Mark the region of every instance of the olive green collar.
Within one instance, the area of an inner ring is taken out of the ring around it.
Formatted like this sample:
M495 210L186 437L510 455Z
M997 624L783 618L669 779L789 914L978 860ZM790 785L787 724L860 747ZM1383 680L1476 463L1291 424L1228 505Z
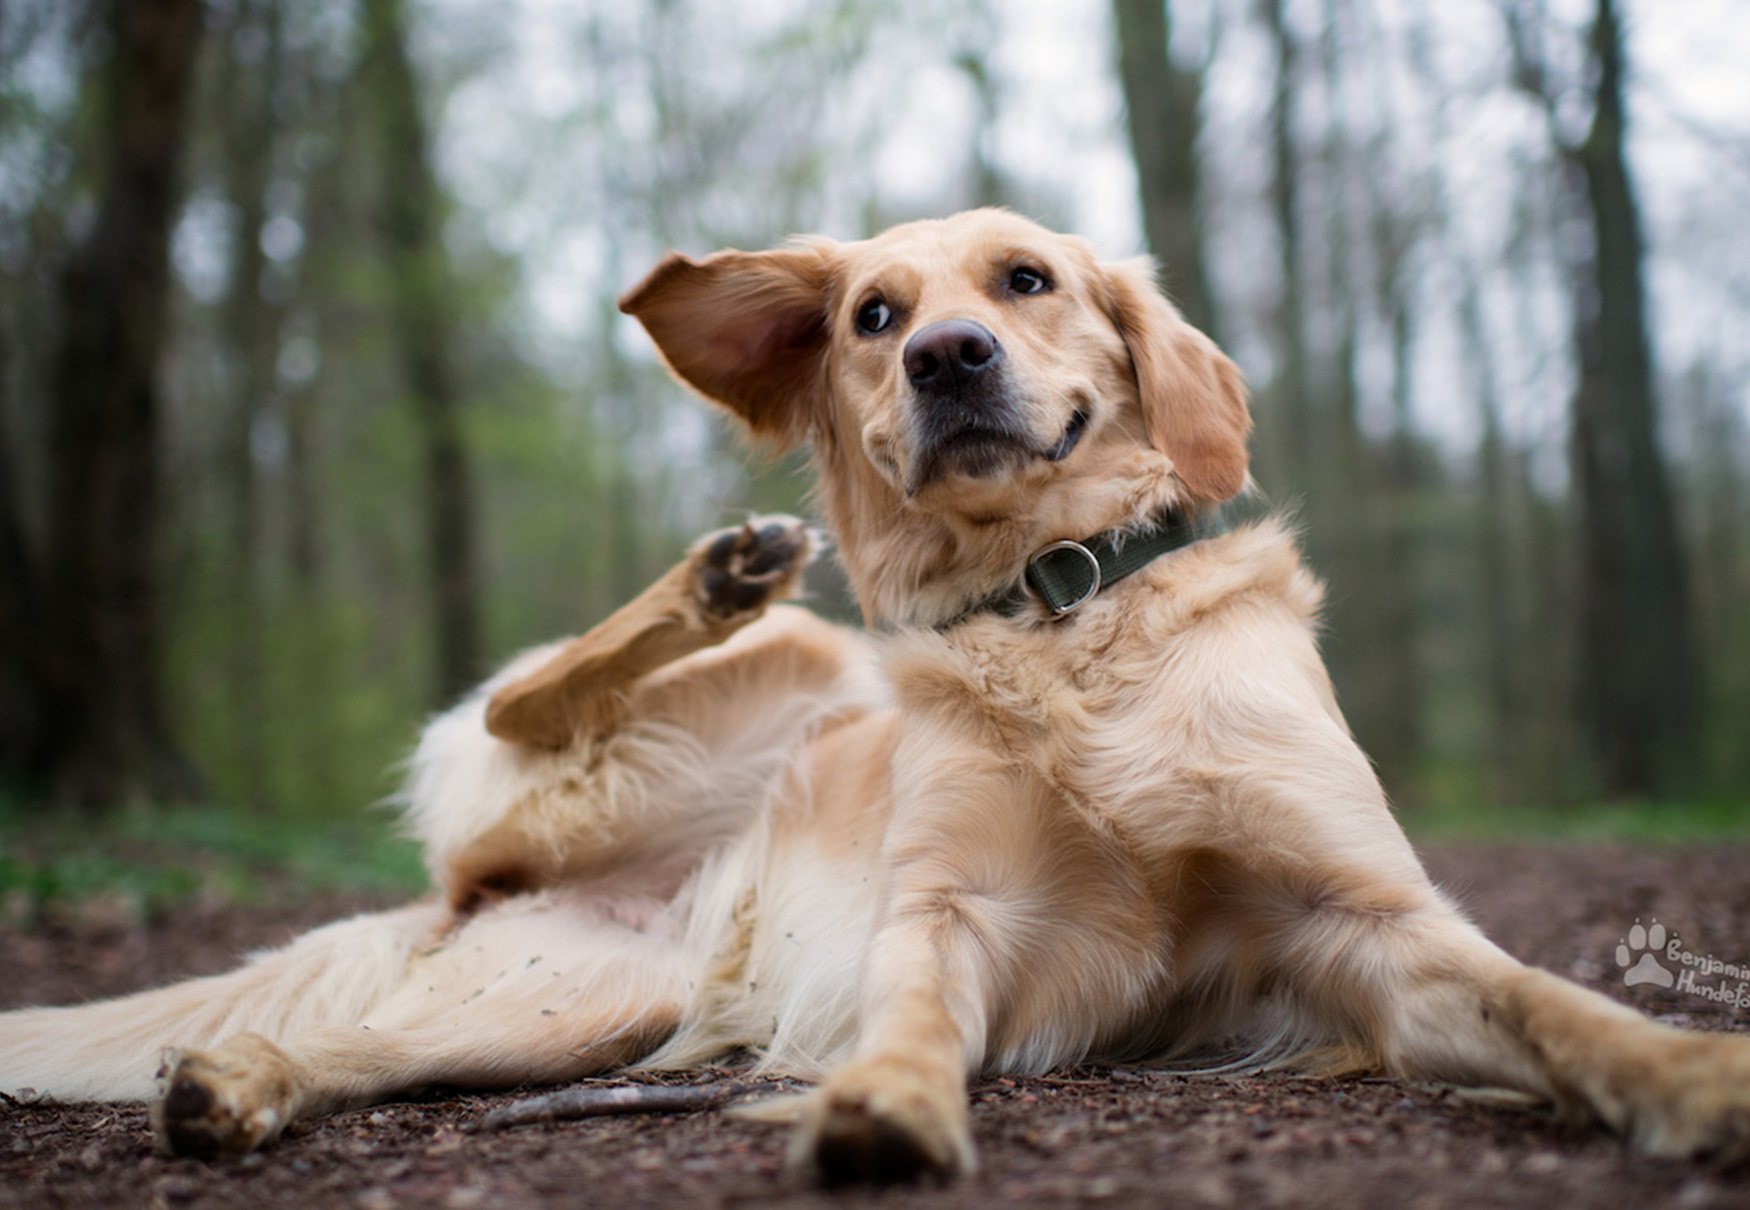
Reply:
M1136 572L1161 557L1199 541L1228 532L1229 525L1223 509L1215 509L1196 516L1177 510L1165 510L1143 529L1113 529L1084 539L1057 541L1043 546L1029 558L1020 582L971 605L935 629L944 631L978 614L991 611L1005 617L1015 617L1029 610L1035 602L1043 605L1053 621L1074 613L1105 589Z

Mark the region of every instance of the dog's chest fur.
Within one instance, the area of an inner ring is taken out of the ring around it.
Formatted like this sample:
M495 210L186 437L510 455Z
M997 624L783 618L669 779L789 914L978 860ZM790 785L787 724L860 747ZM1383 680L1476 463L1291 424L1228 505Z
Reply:
M1323 589L1301 565L1291 539L1277 523L1251 527L1168 556L1062 621L1033 623L991 615L976 617L944 633L912 633L889 645L885 668L912 726L958 736L1028 770L1100 827L1116 827L1146 837L1180 834L1174 817L1207 789L1204 769L1219 764L1207 747L1212 716L1244 712L1250 701L1290 689L1326 696L1329 690L1311 638ZM1224 632L1252 633L1261 613L1285 630L1299 632L1308 660L1264 669L1220 641ZM1218 678L1186 663L1225 657L1232 663Z

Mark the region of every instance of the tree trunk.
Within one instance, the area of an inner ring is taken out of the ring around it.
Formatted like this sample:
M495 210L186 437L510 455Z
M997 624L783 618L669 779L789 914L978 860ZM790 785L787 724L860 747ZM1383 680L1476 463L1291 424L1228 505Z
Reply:
M1331 126L1324 158L1332 185L1328 205L1334 303L1343 323L1344 405L1331 419L1338 426L1339 480L1323 484L1341 498L1324 500L1320 524L1345 529L1344 521L1359 516L1361 544L1351 543L1347 564L1363 575L1348 611L1339 598L1332 617L1347 613L1363 626L1350 634L1351 673L1366 667L1371 710L1366 731L1355 727L1399 804L1419 799L1428 758L1423 597L1427 591L1426 550L1441 537L1430 521L1427 499L1434 494L1414 426L1412 379L1418 340L1414 263L1421 232L1414 205L1391 195L1380 169L1394 157L1388 137L1351 120L1349 99L1355 82L1378 110L1387 106L1388 89L1380 65L1389 59L1378 30L1338 0L1327 0L1320 56ZM1384 322L1390 354L1392 431L1384 442L1369 441L1361 427L1361 315L1369 309ZM1371 255L1357 258L1350 245L1363 230ZM1350 266L1372 262L1371 283ZM1358 232L1352 218L1358 210L1367 220Z
M1586 139L1570 152L1571 171L1579 174L1594 238L1591 259L1577 267L1574 285L1580 379L1574 406L1572 460L1580 507L1582 570L1579 682L1582 710L1602 791L1611 797L1680 794L1691 784L1697 719L1696 674L1688 604L1687 573L1660 441L1645 309L1640 219L1624 154L1623 54L1613 0L1597 0L1590 52L1596 87L1592 125Z
M418 410L424 447L427 539L436 636L436 699L441 705L471 687L481 672L473 478L462 421L462 400L453 355L458 329L443 237L444 199L432 165L428 135L407 44L406 22L401 0L368 0L365 6L367 46L363 78L376 81L376 112L384 166L380 215L391 275L392 304L404 371Z
M1288 493L1304 489L1316 449L1304 302L1307 290L1300 212L1300 167L1295 128L1295 97L1298 87L1300 50L1294 31L1288 27L1283 0L1266 0L1264 10L1275 48L1276 69L1269 109L1273 167L1269 199L1280 238L1280 288L1275 320L1280 342L1280 360L1264 398L1276 413L1275 436L1263 447L1268 471L1280 480L1274 488Z
M1171 23L1170 0L1112 0L1130 142L1137 168L1144 230L1150 249L1162 263L1167 289L1189 321L1219 341L1218 318L1210 286L1199 200L1198 144L1202 85L1201 72L1179 68L1170 57Z
M230 363L225 380L230 408L225 454L231 533L226 595L231 624L229 667L232 735L242 776L240 792L251 805L262 805L266 792L266 716L263 689L266 674L260 558L261 487L256 467L255 434L274 390L283 308L267 300L268 264L262 241L278 131L282 46L278 0L256 0L237 8L235 41L260 38L263 49L256 62L245 66L242 56L228 53L222 98L225 105L223 136L225 188L239 217L224 324Z
M0 330L0 585L7 586L0 594L0 776L26 771L42 740L38 695L39 661L43 637L39 567L27 535L24 495L6 396L11 383L12 342Z
M41 725L32 770L60 800L100 806L136 796L190 795L199 784L165 727L158 657L159 587L155 568L160 476L157 365L168 325L170 237L178 205L187 102L203 17L200 0L110 0L105 15L111 38L101 196L92 232L71 254L61 280L63 334L53 370L49 447L49 539L42 596L45 649L33 672Z

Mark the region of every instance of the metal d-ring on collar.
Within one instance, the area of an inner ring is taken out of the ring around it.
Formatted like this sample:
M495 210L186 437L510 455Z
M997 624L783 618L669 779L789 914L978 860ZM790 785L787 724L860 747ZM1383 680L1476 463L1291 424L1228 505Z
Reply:
M1072 613L1090 601L1101 590L1103 577L1099 557L1079 541L1061 540L1046 545L1031 557L1026 566L1023 582L1031 594L1045 605L1054 617ZM1054 590L1060 587L1074 593L1074 587L1070 580L1070 573L1077 570L1075 559L1067 560L1067 566L1053 567L1054 563L1061 565L1066 561L1052 559L1056 554L1072 552L1086 562L1087 585L1080 592L1066 598Z

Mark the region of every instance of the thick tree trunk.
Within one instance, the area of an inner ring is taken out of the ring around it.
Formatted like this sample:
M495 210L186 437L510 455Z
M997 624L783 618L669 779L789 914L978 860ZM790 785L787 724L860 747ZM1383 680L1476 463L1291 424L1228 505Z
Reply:
M1582 710L1603 792L1612 796L1682 793L1692 782L1697 716L1696 676L1688 601L1686 566L1661 447L1647 330L1640 219L1624 154L1623 61L1620 32L1612 0L1597 0L1591 50L1596 87L1593 123L1585 141L1571 151L1572 170L1580 174L1594 237L1591 261L1576 273L1576 329L1581 374L1574 409L1572 459L1580 506L1582 570L1579 682Z
M1112 0L1130 142L1137 168L1144 230L1150 249L1162 264L1167 289L1189 321L1219 341L1219 322L1209 282L1199 198L1198 145L1202 82L1200 72L1179 68L1170 57L1171 21L1170 0Z
M5 589L0 592L0 777L25 772L41 745L37 663L43 643L39 569L28 540L19 462L16 455L5 393L12 380L10 372L11 344L0 332L0 583Z
M432 166L428 135L407 45L407 28L401 0L369 0L365 7L367 35L366 79L374 78L384 171L381 219L390 264L392 301L404 371L419 412L426 468L426 524L436 637L436 698L445 703L471 686L481 673L473 478L463 427L461 392L452 353L458 329L443 239L443 197Z
M136 795L160 796L192 793L197 782L166 731L158 663L158 583L155 566L160 474L157 366L167 327L170 237L178 205L187 98L202 21L200 0L110 0L107 16L111 40L102 192L92 232L71 254L61 281L63 337L55 362L49 436L50 526L42 615L44 648L33 675L40 712L33 771L57 798L98 806Z

